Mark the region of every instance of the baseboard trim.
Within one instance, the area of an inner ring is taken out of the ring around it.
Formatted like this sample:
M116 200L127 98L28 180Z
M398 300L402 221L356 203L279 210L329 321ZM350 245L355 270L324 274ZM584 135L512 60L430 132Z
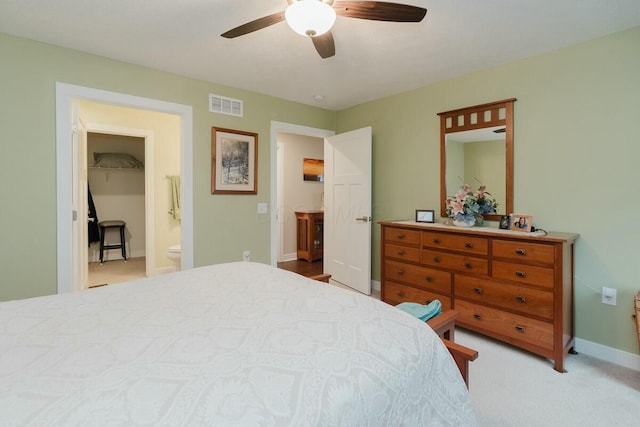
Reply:
M634 370L640 371L640 355L633 354L625 351L605 346L604 345L578 338L575 338L575 350L580 353L606 361L618 365Z
M283 262L287 262L297 260L297 253L291 253L287 254L283 254Z
M378 281L372 280L371 282L372 292L376 292L380 295L381 285L380 281Z

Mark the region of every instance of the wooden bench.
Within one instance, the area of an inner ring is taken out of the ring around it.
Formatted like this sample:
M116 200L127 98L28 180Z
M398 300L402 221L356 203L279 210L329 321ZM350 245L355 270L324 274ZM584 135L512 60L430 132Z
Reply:
M309 276L310 279L328 283L331 276L330 274L317 274L319 275Z
M454 310L446 310L426 322L440 337L452 356L468 388L469 384L468 376L469 366L469 362L476 360L478 356L478 352L474 350L454 342L455 324L455 320L458 316L458 312ZM328 283L331 276L330 274L321 274L308 277L311 279Z
M455 320L458 316L458 312L454 310L447 310L432 318L426 322L439 336L453 357L468 389L469 383L468 375L469 373L469 363L477 359L478 355L477 351L461 345L454 342Z

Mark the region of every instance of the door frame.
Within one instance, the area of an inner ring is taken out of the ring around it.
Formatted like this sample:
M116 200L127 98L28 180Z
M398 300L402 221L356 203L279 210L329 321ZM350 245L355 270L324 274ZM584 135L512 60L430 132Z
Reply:
M313 137L324 138L335 135L335 131L331 130L310 127L283 122L275 121L271 121L270 161L270 203L271 207L270 224L270 261L272 266L277 266L277 261L279 249L280 229L280 225L278 219L281 214L281 208L278 204L278 166L278 153L277 149L278 133L282 132L287 133Z
M144 176L145 184L144 188L145 208L145 273L147 277L151 276L156 269L155 256L155 234L152 232L155 228L155 202L154 151L155 144L154 133L152 130L123 127L96 123L86 123L86 129L87 133L98 133L111 135L135 137L144 139Z
M182 270L193 268L194 261L193 222L193 110L191 106L75 85L60 82L56 82L56 183L57 263L57 293L79 290L78 273L73 271L73 252L72 231L74 224L72 208L72 193L73 171L72 127L71 106L76 98L99 103L175 114L181 117L180 133L181 137L181 219Z

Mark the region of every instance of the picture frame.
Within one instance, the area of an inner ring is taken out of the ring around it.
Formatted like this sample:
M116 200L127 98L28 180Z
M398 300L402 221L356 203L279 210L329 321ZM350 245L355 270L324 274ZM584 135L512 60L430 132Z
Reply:
M509 229L513 231L530 232L532 224L532 215L515 214L515 213L511 215L511 223Z
M322 159L303 158L303 181L324 182L324 160Z
M257 167L258 145L258 134L244 131L212 127L211 158L211 194L257 194Z
M434 223L435 218L434 211L435 210L416 210L415 216L415 220L416 222L425 223Z
M511 223L511 216L509 215L502 215L500 219L499 225L499 229L509 230Z

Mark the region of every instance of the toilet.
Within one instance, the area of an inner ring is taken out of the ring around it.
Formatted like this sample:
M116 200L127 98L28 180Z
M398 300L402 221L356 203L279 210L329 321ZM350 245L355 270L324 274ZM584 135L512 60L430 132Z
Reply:
M178 245L174 245L169 247L167 251L167 256L175 265L175 269L178 271L182 270L181 269L181 246L179 243Z

